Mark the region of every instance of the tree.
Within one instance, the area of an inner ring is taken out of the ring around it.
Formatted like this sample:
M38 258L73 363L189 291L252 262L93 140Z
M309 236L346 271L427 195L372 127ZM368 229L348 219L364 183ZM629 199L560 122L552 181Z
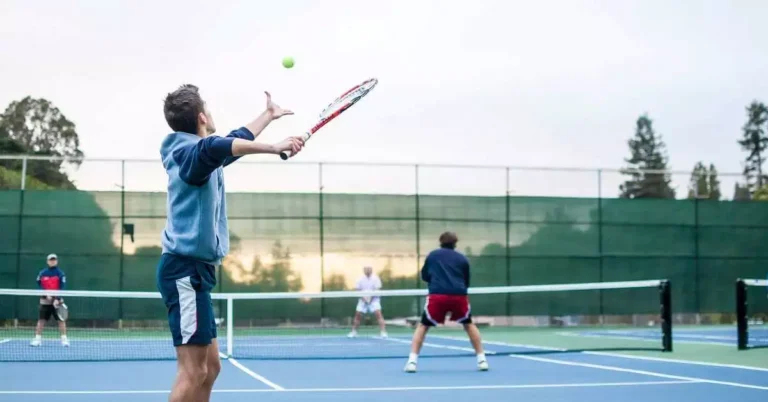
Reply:
M748 121L743 127L743 137L738 142L742 149L748 153L744 163L744 174L746 181L747 188L751 194L768 182L768 177L763 174L762 166L764 159L765 152L768 147L768 135L766 135L766 122L768 122L768 107L761 102L753 101L747 108Z
M299 291L302 287L302 278L292 270L290 250L282 246L279 240L275 242L271 251L272 264L264 264L259 256L255 257L250 267L244 266L239 258L239 238L235 243L230 254L222 261L222 266L229 279L232 283L227 285L226 291L231 291L230 287L239 288L245 285L250 291L269 292L280 292Z
M653 129L652 121L646 114L637 119L635 134L628 142L631 156L625 161L630 165L622 171L631 178L620 186L620 197L625 198L675 198L675 191L670 187L671 180L668 173L666 173L668 160L666 153L666 146L661 137ZM645 170L656 171L649 173Z
M747 186L748 185L741 185L738 183L735 184L733 199L735 201L747 201L751 199L751 195Z
M21 100L12 102L0 116L0 146L10 153L23 153L38 155L78 158L82 157L83 153L79 148L79 139L74 123L65 117L59 109L46 99L37 99L27 96ZM61 161L37 161L28 165L27 174L45 183L55 187L75 189L74 185L61 170L65 163ZM68 163L79 167L80 161L71 161Z
M323 281L323 291L341 291L346 290L346 280L343 274L331 274L328 278Z
M691 176L689 187L688 199L701 198L713 200L719 200L721 196L720 184L714 164L710 164L708 169L702 162L698 162L694 167Z
M753 195L753 199L759 201L768 201L768 185L764 185L756 190Z

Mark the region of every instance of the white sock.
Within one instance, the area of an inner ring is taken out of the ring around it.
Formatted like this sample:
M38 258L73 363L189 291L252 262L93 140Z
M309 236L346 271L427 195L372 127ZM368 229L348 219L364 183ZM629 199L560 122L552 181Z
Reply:
M479 362L487 360L484 353L481 353L477 354L477 361Z
M36 333L35 338L36 340L40 340L42 337L41 335L37 335Z
M61 339L63 340L67 340L67 336L65 335L61 335Z
M408 362L409 361L410 362L416 363L418 359L418 354L414 353L410 353Z

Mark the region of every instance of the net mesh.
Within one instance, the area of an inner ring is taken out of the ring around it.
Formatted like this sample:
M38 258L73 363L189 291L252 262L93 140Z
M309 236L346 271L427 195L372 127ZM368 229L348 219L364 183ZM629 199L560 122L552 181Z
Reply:
M362 293L346 291L311 293L213 293L220 352L240 359L321 359L402 358L408 355L413 328L419 321L427 293L419 288ZM488 354L539 353L549 351L619 348L661 349L660 310L660 281L625 282L471 288L470 300L474 319L486 338L498 340L485 346ZM168 329L166 310L158 294L149 292L60 292L70 310L67 328L70 347L63 347L53 320L47 324L41 346L31 346L43 291L0 289L0 311L17 313L4 316L0 328L0 361L174 360L175 353ZM460 326L450 323L431 331L421 355L427 357L470 355L474 353ZM381 296L382 313L386 321L386 337L381 337L376 318L364 314L355 337L348 337L360 296L372 294ZM611 333L624 328L644 331L656 344L649 344L648 339L628 340ZM634 300L629 307L621 301Z

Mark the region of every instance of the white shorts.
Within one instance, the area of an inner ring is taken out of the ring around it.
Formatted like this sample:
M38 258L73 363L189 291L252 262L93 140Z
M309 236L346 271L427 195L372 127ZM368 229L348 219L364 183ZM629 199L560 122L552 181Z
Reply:
M381 305L379 300L375 300L368 304L364 303L363 300L359 300L356 309L357 312L365 314L372 314L377 311L381 311Z

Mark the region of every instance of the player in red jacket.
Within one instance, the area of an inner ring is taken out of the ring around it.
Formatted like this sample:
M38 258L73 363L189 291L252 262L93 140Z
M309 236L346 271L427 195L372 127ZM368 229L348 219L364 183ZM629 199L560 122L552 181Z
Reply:
M39 315L34 338L30 344L32 346L40 346L42 342L42 335L43 329L47 321L53 317L58 323L61 336L61 345L68 348L70 344L66 334L66 325L64 321L59 320L56 311L56 307L63 302L61 297L47 295L40 298ZM47 263L48 267L40 271L37 277L37 283L39 288L45 290L63 290L66 283L66 277L64 273L58 266L58 257L54 254L50 254L47 259Z

